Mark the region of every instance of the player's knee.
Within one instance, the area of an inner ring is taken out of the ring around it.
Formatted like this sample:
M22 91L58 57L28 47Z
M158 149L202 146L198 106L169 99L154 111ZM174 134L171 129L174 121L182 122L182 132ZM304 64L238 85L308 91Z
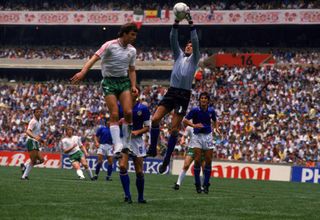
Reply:
M190 165L185 165L183 168L184 171L187 171L189 169Z
M119 120L119 116L118 111L114 111L110 113L110 120L115 121L113 122L118 122Z
M88 164L83 164L84 168L87 169L89 168Z
M144 176L143 172L137 172L136 175L137 179L141 179L145 177Z
M127 171L126 167L124 166L120 166L119 168L121 173L126 173Z
M201 165L201 164L200 160L196 160L195 158L194 163L194 164L196 167L200 167Z
M123 115L124 113L125 118L132 115L132 109L130 108L125 110L124 109Z
M159 123L161 121L154 118L152 118L151 125L152 128L159 128Z
M210 159L209 161L205 161L204 167L205 166L208 167L206 166L210 167L212 162Z
M179 131L176 129L172 129L171 134L172 136L177 137L179 135Z

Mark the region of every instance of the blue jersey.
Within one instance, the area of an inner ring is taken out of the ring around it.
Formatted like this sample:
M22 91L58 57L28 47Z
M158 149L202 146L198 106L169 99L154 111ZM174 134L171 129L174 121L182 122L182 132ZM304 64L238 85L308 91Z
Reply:
M191 40L192 44L193 52L189 57L185 56L184 52L180 48L178 40L178 32L177 28L172 28L170 34L170 40L171 48L173 52L174 61L174 65L172 70L170 82L170 86L173 87L182 89L191 90L194 76L200 57L199 42L196 30L194 28L191 32Z
M100 138L99 139L99 143L102 144L107 144L111 145L113 144L112 142L112 138L109 127L105 126L100 126L102 127L99 127L96 133L96 137Z
M204 125L204 127L200 129L198 128L194 128L194 134L204 133L207 134L212 132L211 126L211 122L213 121L216 122L216 114L214 108L210 107L206 110L205 111L203 110L199 107L195 107L187 114L186 119L190 120L192 119L193 124L197 124L200 123Z
M149 126L150 124L150 112L147 106L142 104L139 102L137 102L133 108L133 123L132 130L139 130L143 128L145 126L143 125Z

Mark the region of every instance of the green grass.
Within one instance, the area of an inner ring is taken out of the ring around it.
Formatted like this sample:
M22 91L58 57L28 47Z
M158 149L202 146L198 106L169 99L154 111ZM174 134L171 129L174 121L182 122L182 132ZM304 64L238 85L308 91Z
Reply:
M148 202L147 204L137 204L136 199L135 176L131 174L131 191L133 195L134 204L123 203L123 195L118 173L114 173L112 182L103 181L105 173L101 172L100 179L96 182L75 180L75 170L49 169L34 168L31 172L29 181L20 181L20 169L16 167L0 167L0 219L46 219L160 219L164 220L173 219L275 219L318 219L320 215L320 186L316 184L301 184L297 183L217 179L213 179L209 194L197 194L194 187L192 177L187 177L179 191L175 191L171 188L177 177L162 175L146 175L145 196Z

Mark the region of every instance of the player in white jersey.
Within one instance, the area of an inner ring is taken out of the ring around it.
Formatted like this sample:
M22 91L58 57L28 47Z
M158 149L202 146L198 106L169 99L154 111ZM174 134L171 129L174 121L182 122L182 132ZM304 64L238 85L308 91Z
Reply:
M127 23L120 28L119 34L119 38L107 42L101 46L101 47L84 66L81 71L75 74L71 79L72 83L77 83L84 78L91 67L101 58L101 68L103 79L101 84L105 96L105 100L110 113L110 129L112 138L114 145L114 153L117 158L121 157L120 152L124 149L129 147L129 140L131 135L132 117L132 106L131 91L134 95L138 93L136 86L136 74L135 70L136 50L132 45L136 39L138 30L136 25L133 23ZM123 135L127 143L123 144L120 138L119 117L119 111L117 103L118 99L123 109L125 121L122 125Z
M173 188L176 190L179 190L181 184L193 160L193 150L190 148L188 148L188 152L186 153L184 163L183 168L179 175L178 179ZM185 129L184 134L181 140L181 144L186 143L190 143L192 136L193 132L193 128L189 126L188 125Z
M193 148L190 147L190 144L192 140L193 134L193 129L191 126L187 126L185 129L185 131L183 136L181 140L181 144L186 143L189 145L186 153L183 167L180 173L176 183L174 184L173 189L178 190L179 190L183 180L190 166L194 160L194 152ZM201 158L202 164L202 169L204 170L204 157L203 153Z
M80 163L82 164L89 175L91 180L94 180L92 172L89 167L85 157L89 155L86 149L82 144L81 139L79 136L73 135L73 128L69 126L66 130L66 137L62 139L61 143L64 153L68 154L73 167L75 169L79 179L85 179L85 178L82 171L80 167Z
M41 133L41 122L40 118L42 113L42 111L39 107L34 110L34 116L30 122L29 122L26 133L28 137L27 142L27 147L29 154L30 158L30 162L25 165L21 164L22 171L23 175L22 174L21 180L29 180L28 176L33 166L40 164L44 162L44 160L39 151L40 145L40 143L44 144L44 139L43 141L40 135Z

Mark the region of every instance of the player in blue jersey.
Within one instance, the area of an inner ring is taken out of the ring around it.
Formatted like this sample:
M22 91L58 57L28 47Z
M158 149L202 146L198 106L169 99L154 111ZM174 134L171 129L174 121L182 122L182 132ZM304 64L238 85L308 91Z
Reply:
M150 112L147 106L141 104L139 100L137 100L138 96L133 94L133 100L134 106L132 112L133 117L133 121L131 137L130 143L132 151L134 155L133 160L135 168L136 176L136 185L138 193L138 203L146 203L146 200L144 200L144 182L143 163L143 159L146 155L146 147L143 140L142 135L148 132L150 128ZM130 190L130 181L127 169L128 169L129 149L124 153L119 161L120 171L120 178L125 195L125 202L132 203L131 195ZM139 94L141 90L138 88Z
M172 52L173 50L174 64L170 81L170 87L158 106L156 111L152 117L151 132L151 143L148 152L148 156L156 156L157 152L156 148L159 135L159 125L162 118L173 110L172 125L168 142L166 154L162 164L159 169L159 172L162 173L166 171L167 167L170 162L170 158L176 144L182 120L186 113L190 99L193 78L200 58L199 43L198 37L190 15L188 13L187 18L190 28L191 40L186 45L184 51L181 50L178 40L178 31L179 21L176 19L170 33L170 41Z
M200 106L192 109L183 120L184 126L190 126L194 128L194 133L190 143L190 147L193 148L194 156L194 171L196 191L199 193L202 193L200 177L201 161L201 155L204 150L205 162L205 167L203 173L204 173L203 188L204 193L208 194L209 190L210 182L212 157L213 153L214 146L212 132L212 125L215 131L219 134L218 124L215 111L213 107L209 107L209 102L210 98L208 92L202 92L199 97Z
M110 131L110 129L107 123L106 118L103 118L101 122L101 126L97 129L96 134L94 138L95 146L98 148L97 152L98 156L98 162L96 166L95 174L94 179L97 180L98 178L99 173L101 169L104 157L106 154L108 163L107 169L107 173L106 180L108 181L112 181L111 176L113 168L113 146L112 137Z

